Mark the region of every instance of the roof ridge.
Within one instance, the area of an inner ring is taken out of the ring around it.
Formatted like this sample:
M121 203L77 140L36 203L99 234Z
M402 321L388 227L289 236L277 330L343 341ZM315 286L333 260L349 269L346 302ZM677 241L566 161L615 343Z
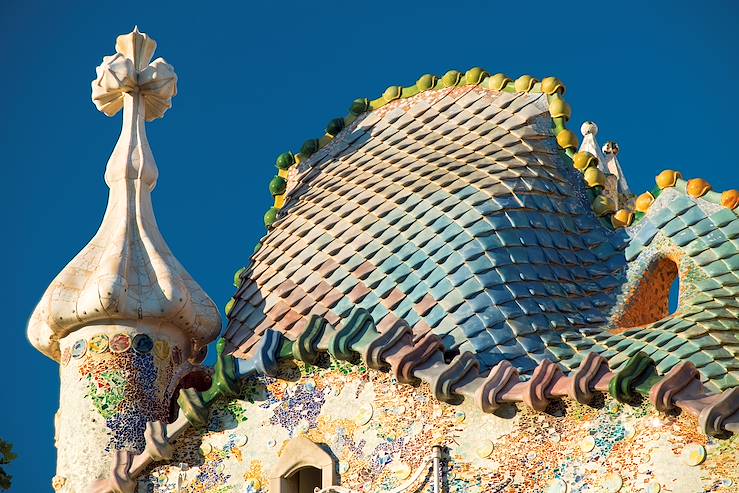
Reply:
M739 190L729 189L722 192L714 191L711 184L702 178L683 179L682 174L678 171L667 169L661 172L655 177L656 187L649 191L643 193L637 197L634 207L637 221L647 214L651 206L666 188L673 188L677 191L696 199L702 199L714 204L728 208L739 215Z

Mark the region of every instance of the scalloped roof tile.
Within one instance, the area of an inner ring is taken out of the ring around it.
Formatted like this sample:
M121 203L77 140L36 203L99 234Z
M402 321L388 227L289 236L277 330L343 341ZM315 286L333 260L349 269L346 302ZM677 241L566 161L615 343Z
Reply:
M430 331L440 336L446 350L474 352L484 370L506 359L527 373L544 359L557 361L567 368L576 368L585 351L596 351L609 358L612 369L640 350L648 351L665 372L682 359L694 362L710 385L722 389L736 384L739 374L726 355L733 351L733 338L715 338L723 313L704 314L699 321L689 314L691 299L680 300L682 315L625 331L614 322L652 260L664 254L665 240L694 259L706 252L720 251L721 258L733 258L736 213L720 206L722 195L710 191L700 198L689 196L686 183L678 178L671 187L653 189L651 202L630 227L613 231L610 205L599 202L599 187L589 188L572 164L574 135L563 127L565 118L553 113L563 105L560 91L543 94L538 82L530 92L516 92L513 82L501 85L498 75L467 86L466 75L450 86L438 79L429 91L419 87L390 89L377 101L356 100L351 116L329 124L329 135L305 143L300 154L281 154L280 176L287 179L287 193L278 197L268 225L270 230L253 257L253 263L240 275L241 285L230 306L230 322L225 336L235 356L243 357L268 328L294 338L304 330L311 315L320 315L339 330L357 309L366 309L380 329L405 319L412 327L416 341ZM691 293L702 291L700 276L717 278L719 288L735 285L736 265L706 256L692 273L696 277ZM690 327L708 334L699 343L684 334ZM709 299L737 301L736 294L716 294ZM716 345L728 345L727 352L715 352Z

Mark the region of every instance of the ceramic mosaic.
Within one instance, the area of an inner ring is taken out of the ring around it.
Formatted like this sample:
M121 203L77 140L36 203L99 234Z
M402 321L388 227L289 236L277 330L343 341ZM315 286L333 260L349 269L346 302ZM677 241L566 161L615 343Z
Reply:
M336 456L342 486L362 493L387 491L403 483L437 444L446 447L443 480L450 493L531 492L658 491L692 493L700 491L734 492L739 481L739 441L735 438L723 441L709 438L697 431L696 421L689 416L665 417L646 404L631 406L603 397L591 406L562 401L550 405L545 414L514 406L501 410L503 417L483 413L469 405L454 406L436 401L425 384L418 387L398 384L390 375L324 358L320 367L301 363L281 365L280 378L260 377L242 383L243 399L219 402L213 407L208 428L181 437L172 464L158 467L139 483L139 492L265 492L280 451L291 438L302 434L314 442L326 444ZM427 492L431 490L428 473L408 491Z
M128 447L139 451L143 446L143 432L147 421L168 419L169 404L164 397L173 375L174 362L168 353L158 366L155 361L156 356L150 352L131 351L130 338L127 334L115 335L109 352L96 356L91 352L78 368L79 376L88 385L85 397L89 399L100 416L105 419L105 424L111 431L111 441L106 450ZM144 337L151 342L149 336L139 333L136 337ZM129 352L125 357L117 356Z
M75 484L89 483L90 477L98 474L83 464L91 464L95 467L110 462L111 454L117 450L143 451L145 445L144 434L147 422L157 420L168 421L172 397L176 383L189 369L189 365L184 365L175 358L174 340L161 336L155 340L147 333L137 333L124 326L100 326L79 331L61 343L61 400L57 432L58 442L72 443L76 446L59 448L57 491L72 492ZM89 461L89 454L94 454L96 461Z

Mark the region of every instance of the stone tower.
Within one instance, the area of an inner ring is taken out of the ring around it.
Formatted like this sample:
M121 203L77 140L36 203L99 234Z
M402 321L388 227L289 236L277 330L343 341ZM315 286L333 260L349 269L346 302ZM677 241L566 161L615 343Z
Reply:
M104 57L92 86L92 99L99 110L111 117L123 109L122 132L107 165L104 179L110 189L107 208L97 234L51 283L34 312L28 326L28 337L36 348L60 364L61 390L60 407L56 417L57 471L53 484L56 491L81 492L95 479L108 475L115 450L142 451L147 420L168 422L172 397L180 380L204 359L206 345L218 336L221 324L216 306L173 255L158 230L150 197L159 175L145 132L145 122L162 117L176 94L177 77L172 67L160 57L150 63L157 43L137 29L117 38L115 55Z

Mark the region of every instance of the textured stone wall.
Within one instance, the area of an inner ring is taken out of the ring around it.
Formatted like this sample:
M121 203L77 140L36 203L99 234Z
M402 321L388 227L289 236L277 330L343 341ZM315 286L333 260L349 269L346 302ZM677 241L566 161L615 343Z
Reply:
M713 440L697 432L695 420L687 416L669 417L659 414L648 404L628 406L603 396L591 408L572 401L552 403L545 414L511 406L498 416L484 413L469 405L454 406L435 401L425 384L416 388L395 383L390 375L325 359L323 368L299 364L282 367L281 379L263 378L243 382L242 399L215 404L208 429L190 432L178 441L175 457L171 464L157 467L141 481L139 491L153 493L172 492L267 492L271 473L289 439L302 435L317 443L326 444L336 458L341 485L357 492L382 492L405 482L437 443L446 447L444 483L449 493L631 491L668 492L735 491L739 480L739 439ZM409 491L431 491L428 475L424 475Z

